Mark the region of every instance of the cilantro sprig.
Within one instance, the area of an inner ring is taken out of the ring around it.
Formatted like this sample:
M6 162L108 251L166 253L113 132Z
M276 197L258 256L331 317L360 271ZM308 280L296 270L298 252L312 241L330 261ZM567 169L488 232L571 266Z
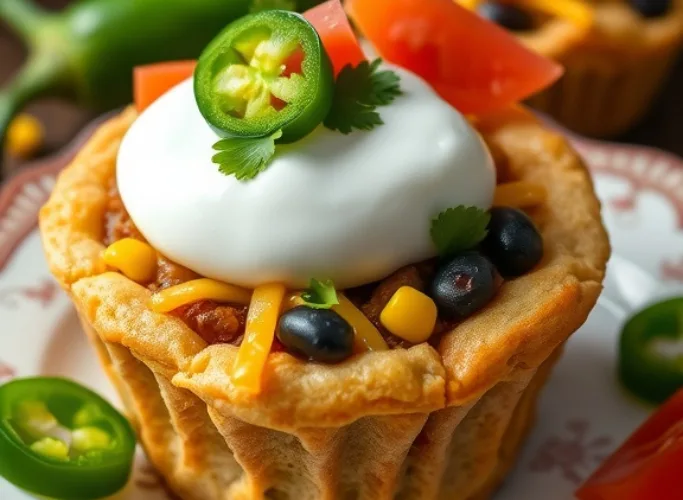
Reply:
M341 71L336 80L331 108L323 123L328 128L348 135L354 130L370 130L384 123L376 107L391 104L401 93L399 76L395 72L388 70L379 70L382 60L377 59L371 62L365 60L356 66L347 65ZM284 135L281 129L271 134L261 137L231 137L219 140L213 147L217 152L212 158L213 162L219 165L219 171L226 175L233 175L240 181L251 180L268 168L276 150L276 141ZM288 0L260 0L254 2L251 8L284 5Z
M432 240L440 256L450 256L456 253L473 248L487 236L487 229L490 219L490 213L474 206L461 206L450 208L440 213L432 222L430 231Z
M234 175L239 181L251 180L266 169L275 153L275 141L282 136L283 131L279 130L272 135L258 138L226 138L219 141L212 147L219 152L212 157L212 161L219 165L219 171L226 175Z
M305 306L316 309L329 309L333 306L339 304L337 293L334 285L331 280L321 281L312 278L308 289L304 290L301 296Z
M384 123L376 109L376 107L389 104L402 94L400 87L400 79L397 74L389 70L377 71L382 62L380 58L371 62L365 61L354 67L350 65L345 66L338 75L331 109L323 124L328 128L348 135L353 129L364 130L370 130Z

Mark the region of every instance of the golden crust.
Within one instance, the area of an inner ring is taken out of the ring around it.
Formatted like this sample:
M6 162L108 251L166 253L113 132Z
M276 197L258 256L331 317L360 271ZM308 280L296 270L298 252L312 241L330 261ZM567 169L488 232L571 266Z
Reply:
M544 260L534 272L505 283L496 299L484 310L463 322L443 338L439 348L448 376L447 396L448 404L461 404L488 390L496 381L514 378L516 373L539 365L560 344L583 323L598 298L610 249L600 216L600 206L593 193L592 182L584 166L564 139L555 133L542 129L530 115L519 109L490 120L481 119L478 125L493 150L503 150L508 158L504 175L545 185L549 202L531 213L544 237Z
M115 172L115 157L121 137L137 115L130 110L106 123L67 169L60 176L52 196L40 213L40 226L51 271L70 294L81 314L105 342L123 345L178 386L185 388L245 421L278 429L344 425L366 415L386 415L410 412L428 412L473 401L502 380L511 380L539 366L584 321L599 295L609 248L589 176L578 157L561 137L544 129L521 110L477 124L494 151L503 151L509 159L502 175L542 182L548 191L548 204L532 213L545 239L545 259L535 272L506 283L493 303L443 337L436 352L428 343L406 350L364 354L340 365L324 366L302 362L283 352L271 356L267 365L265 390L256 397L233 388L228 373L237 348L228 344L209 346L178 318L151 312L147 307L149 291L119 274L107 272L101 258L101 241L107 186Z
M555 59L565 67L565 75L551 87L529 99L530 105L553 117L559 122L578 133L595 137L607 137L619 135L631 127L645 114L674 65L683 43L683 0L672 0L672 8L666 15L654 18L643 18L626 0L594 2L595 20L593 29L582 31L567 20L559 18L547 23L540 29L519 37L523 42L543 55Z
M543 24L540 28L529 33L521 33L517 37L530 47L547 57L563 60L572 55L599 54L631 62L635 58L651 57L658 53L667 53L671 48L680 44L683 37L683 0L673 0L672 11L661 17L648 19L640 15L626 0L619 2L593 2L594 16L594 25L591 30L578 27L571 19L555 18Z
M488 498L508 470L533 417L534 402L564 341L584 320L598 297L609 248L587 171L562 138L543 129L527 112L518 109L479 121L478 126L495 155L501 156L500 175L504 178L528 179L546 185L550 202L532 214L545 238L545 258L534 272L505 284L495 302L442 337L437 351L429 345L361 355L339 365L325 366L300 361L283 352L269 356L263 392L256 397L234 389L228 376L237 348L226 344L209 346L178 318L151 312L147 307L150 291L117 273L108 272L101 259L103 226L108 186L115 173L115 159L120 139L136 116L131 110L105 124L59 179L53 195L41 212L40 224L50 268L71 297L104 366L119 391L149 457L175 491L187 500L247 500L259 498L294 500L353 498L361 500L469 500Z
M189 389L204 400L247 422L282 430L306 427L343 425L368 414L389 414L413 412L427 412L444 407L445 371L435 350L425 343L408 350L400 350L357 357L344 364L327 366L304 362L284 353L270 355L265 372L265 390L256 397L239 391L230 383L229 370L233 363L238 348L227 344L208 346L178 318L151 312L146 305L151 292L116 273L105 274L82 279L72 285L71 293L80 313L95 329L103 341L124 346L147 364L170 379L176 386Z

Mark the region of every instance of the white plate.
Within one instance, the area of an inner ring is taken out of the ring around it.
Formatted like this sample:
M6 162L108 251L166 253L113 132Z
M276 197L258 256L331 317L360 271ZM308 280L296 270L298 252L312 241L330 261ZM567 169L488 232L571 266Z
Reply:
M570 500L577 485L648 415L650 409L631 398L619 386L615 376L616 344L621 324L632 311L651 301L677 292L683 279L683 164L679 159L654 150L574 139L575 145L588 161L593 171L598 193L604 205L604 218L610 234L615 254L610 263L604 294L586 324L572 338L541 399L537 423L514 470L495 500ZM63 375L77 380L115 401L114 391L100 370L66 296L58 288L49 275L35 227L38 208L45 200L54 182L56 172L62 168L90 132L91 127L62 155L42 162L12 179L0 193L0 382L14 376L43 375ZM170 498L163 485L140 453L132 480L127 489L114 497L127 500ZM31 498L0 479L0 500L22 500Z

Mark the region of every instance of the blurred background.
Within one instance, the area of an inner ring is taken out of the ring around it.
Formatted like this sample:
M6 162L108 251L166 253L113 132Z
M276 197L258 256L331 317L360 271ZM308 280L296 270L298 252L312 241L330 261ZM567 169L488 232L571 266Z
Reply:
M683 99L681 95L683 88L683 59L678 64L673 76L669 81L666 88L645 119L636 128L617 138L618 141L656 146L683 156ZM38 150L32 156L49 154L68 142L83 126L94 117L94 113L72 105L51 98L31 105L26 110L31 114L37 117L43 128L45 134ZM6 83L26 58L26 49L17 36L0 20L0 87ZM37 4L52 10L59 10L74 0L36 0ZM6 173L15 169L28 160L9 156L5 153L3 169Z
M45 130L45 140L38 154L47 154L69 141L79 130L86 123L93 118L93 114L58 100L52 99L29 105L26 111L38 117ZM11 31L7 25L0 21L0 88L4 85L17 70L25 59L26 55L26 48L22 43L17 35ZM36 3L55 10L62 8L73 0L37 0ZM2 165L6 171L21 165L25 160L12 157L6 155Z

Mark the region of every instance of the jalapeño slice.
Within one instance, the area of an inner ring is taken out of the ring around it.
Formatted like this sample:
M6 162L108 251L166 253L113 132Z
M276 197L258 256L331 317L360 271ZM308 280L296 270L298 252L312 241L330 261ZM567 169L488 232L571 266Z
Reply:
M136 444L134 433L128 421L103 399L88 389L63 378L34 378L18 379L0 386L0 475L18 487L40 496L74 500L96 499L111 495L124 487L129 478Z
M196 100L200 111L209 124L223 137L265 137L281 129L283 134L278 143L293 142L307 135L323 120L330 110L334 88L334 78L331 62L314 27L299 14L286 11L272 10L247 16L229 25L202 53L195 71L194 88Z
M681 348L683 341L683 298L673 298L652 305L633 316L623 327L619 348L619 374L624 385L637 396L654 403L661 403L683 387L683 352Z

